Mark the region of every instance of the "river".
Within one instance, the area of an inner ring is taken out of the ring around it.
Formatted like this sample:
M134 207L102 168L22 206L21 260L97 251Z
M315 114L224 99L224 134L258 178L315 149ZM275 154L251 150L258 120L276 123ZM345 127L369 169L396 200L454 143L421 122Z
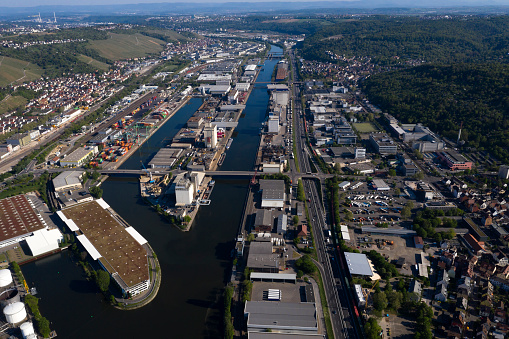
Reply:
M140 200L138 181L132 178L109 178L103 185L105 201L148 240L157 255L161 265L162 283L157 297L148 305L138 310L128 311L116 310L103 300L94 284L86 280L81 268L77 267L69 254L65 252L22 266L28 285L37 287L41 313L51 321L51 328L55 330L60 338L130 338L134 337L155 338L222 338L222 313L218 301L229 273L231 252L234 246L234 240L240 221L248 184L248 179L217 179L210 206L201 206L190 232L182 232L171 225ZM269 97L265 83L255 86L247 102L247 106L236 130L234 141L220 170L252 170L255 155L259 140L259 130L265 117ZM163 126L123 164L121 168L140 169L140 160L146 164L160 147L165 146L201 104L201 99L193 98ZM266 62L256 82L269 82L277 59ZM273 46L271 52L281 52L280 48Z

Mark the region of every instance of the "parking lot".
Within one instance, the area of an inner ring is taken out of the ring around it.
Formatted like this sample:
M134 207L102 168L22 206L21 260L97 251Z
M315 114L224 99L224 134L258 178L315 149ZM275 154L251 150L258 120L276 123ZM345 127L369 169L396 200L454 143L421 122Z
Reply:
M415 322L412 318L408 317L409 318L390 314L389 317L383 317L380 322L380 326L382 327L384 335L383 338L387 338L408 339L413 338L415 334Z

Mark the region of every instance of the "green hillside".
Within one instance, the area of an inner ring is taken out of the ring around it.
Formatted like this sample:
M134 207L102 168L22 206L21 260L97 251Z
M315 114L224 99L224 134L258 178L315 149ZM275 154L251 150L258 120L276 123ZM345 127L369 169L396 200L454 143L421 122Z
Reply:
M108 33L109 38L105 40L95 40L90 42L90 47L97 51L101 56L111 60L120 60L124 59L144 57L150 54L157 54L163 50L164 41L151 37L146 36L138 33L130 35L126 34Z
M107 64L102 62L85 55L82 54L78 56L78 58L79 60L87 64L100 70L102 70L106 71L111 67Z
M37 79L41 77L42 71L38 66L26 61L21 60L8 57L4 56L0 56L0 88L9 85L9 84L18 80L22 82L25 81L29 81Z

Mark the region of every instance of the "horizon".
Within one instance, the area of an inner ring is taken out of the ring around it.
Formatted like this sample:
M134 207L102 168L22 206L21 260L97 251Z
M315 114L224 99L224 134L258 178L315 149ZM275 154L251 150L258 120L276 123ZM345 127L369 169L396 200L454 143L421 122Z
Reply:
M167 0L163 1L151 0L90 0L86 1L74 0L23 0L18 2L14 2L5 0L0 0L0 7L9 8L25 8L51 6L77 6L81 7L92 6L117 6L140 5L150 4L154 5L158 4L165 5L175 3L181 3L190 4L195 3L206 4L249 3L300 3L304 4L321 3L336 4L339 9L344 4L350 7L356 3L361 7L407 7L411 8L436 7L467 7L490 6L505 6L509 5L509 0L491 0L487 1L481 0L457 0L444 2L436 0L425 0L417 4L413 1L409 0L339 0L332 1L328 0L274 0L270 1L264 0L257 0L235 1L227 0L221 1L195 0L188 2L180 0Z

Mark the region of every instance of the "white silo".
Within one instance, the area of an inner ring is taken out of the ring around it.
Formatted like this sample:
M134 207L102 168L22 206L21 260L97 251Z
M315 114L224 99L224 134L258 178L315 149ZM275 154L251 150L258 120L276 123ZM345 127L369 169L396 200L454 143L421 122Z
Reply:
M21 324L20 328L22 335L24 339L33 339L37 338L32 322L26 322L22 324Z
M0 272L0 288L3 288L9 286L13 281L12 275L9 269L1 269Z
M24 303L20 302L16 302L7 306L3 309L3 312L5 316L8 323L12 324L16 324L22 322L27 316L27 314Z

